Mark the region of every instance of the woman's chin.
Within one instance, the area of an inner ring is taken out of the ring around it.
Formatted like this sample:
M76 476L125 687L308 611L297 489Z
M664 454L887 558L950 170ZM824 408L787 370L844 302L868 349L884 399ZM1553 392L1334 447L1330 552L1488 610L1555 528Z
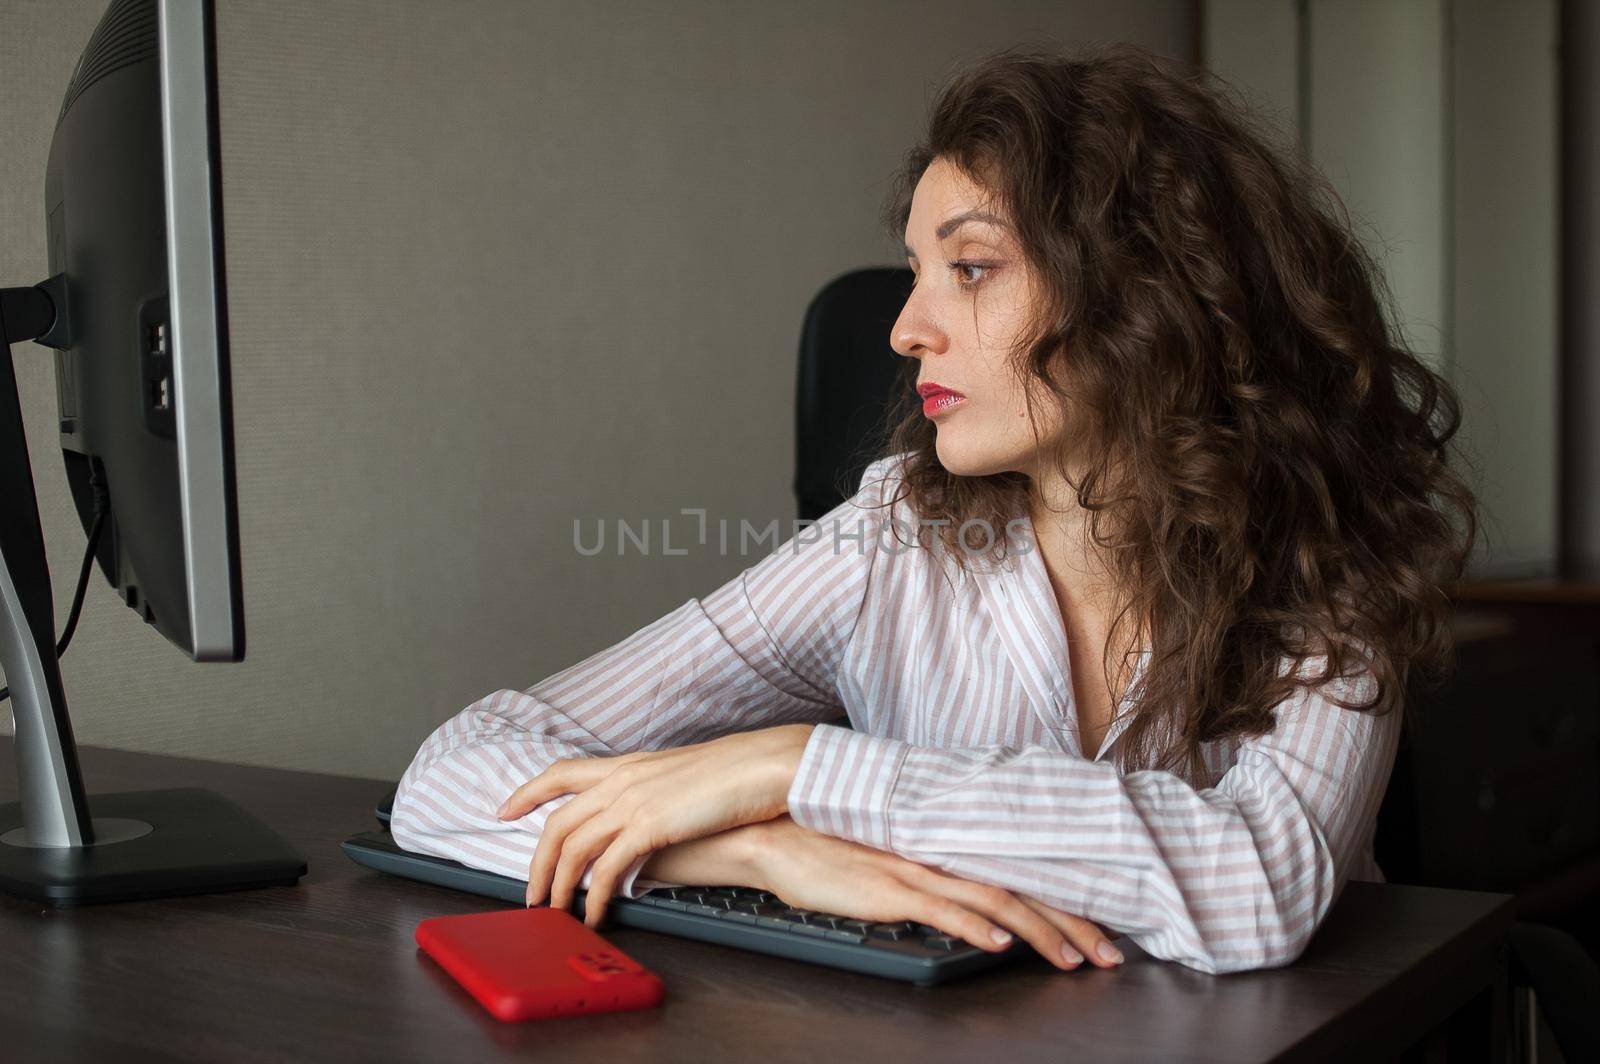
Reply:
M970 438L970 433L965 434L945 426L940 426L936 435L935 450L941 466L949 473L959 476L989 476L1015 467L1005 457L996 453L992 447L984 447L981 442Z

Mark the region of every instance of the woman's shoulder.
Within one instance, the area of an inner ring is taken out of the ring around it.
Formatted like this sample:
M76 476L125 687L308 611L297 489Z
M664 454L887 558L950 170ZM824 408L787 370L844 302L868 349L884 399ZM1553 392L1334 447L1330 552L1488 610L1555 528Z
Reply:
M870 462L862 473L856 492L857 499L865 496L874 501L881 501L894 498L905 476L905 465L911 456L909 451L879 457Z
M870 573L905 573L926 568L933 559L917 542L919 524L911 501L903 487L906 454L894 454L876 458L864 468L854 493L813 522L799 522L792 544L797 552L849 557L853 564Z
M913 453L901 452L871 460L862 474L856 492L840 509L865 532L880 557L877 564L891 564L900 573L939 574L946 584L958 583L980 573L990 573L1018 564L1017 556L1033 548L1031 532L1021 518L1003 524L975 519L962 526L971 533L972 545L958 556L942 532L952 523L947 519L931 519L918 509L914 492L905 483Z
M831 513L823 517L821 521L850 521L876 529L886 526L891 520L902 525L915 523L914 510L903 486L907 454L894 454L873 459L862 472L854 492Z

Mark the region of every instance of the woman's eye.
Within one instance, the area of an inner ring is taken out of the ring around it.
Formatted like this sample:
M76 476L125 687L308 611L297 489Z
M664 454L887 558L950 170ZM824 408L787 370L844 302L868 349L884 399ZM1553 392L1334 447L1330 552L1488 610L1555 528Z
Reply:
M956 274L958 284L962 287L974 287L982 281L984 275L990 267L972 262L961 261L949 264Z

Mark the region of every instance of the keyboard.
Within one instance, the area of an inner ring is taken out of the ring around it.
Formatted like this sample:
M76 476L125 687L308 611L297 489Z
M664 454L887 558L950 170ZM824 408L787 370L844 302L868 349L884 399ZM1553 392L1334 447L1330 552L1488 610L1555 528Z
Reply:
M770 893L743 886L711 885L658 888L633 899L614 897L608 902L608 920L619 924L835 968L928 986L1035 955L1031 947L1018 938L1005 951L991 952L945 934L937 928L911 921L873 922L791 906ZM345 854L358 864L378 871L518 904L523 904L527 881L470 868L457 862L403 850L386 831L359 833L341 844ZM576 891L571 911L581 915L586 892ZM387 807L380 807L380 822L387 823Z

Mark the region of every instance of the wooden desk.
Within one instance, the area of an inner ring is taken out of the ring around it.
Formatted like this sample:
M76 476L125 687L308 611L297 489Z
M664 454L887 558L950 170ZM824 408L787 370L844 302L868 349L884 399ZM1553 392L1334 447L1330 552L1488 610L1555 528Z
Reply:
M1505 938L1512 911L1503 895L1352 883L1303 959L1286 969L1213 977L1148 957L1128 943L1122 969L1058 972L1040 959L927 989L620 927L607 931L614 942L664 977L668 997L662 1009L515 1025L496 1023L413 946L412 929L426 916L485 910L496 903L362 870L336 849L346 834L367 828L386 783L85 748L82 760L90 793L191 785L219 790L261 816L303 851L311 872L296 888L61 910L0 898L0 1056L16 1061L261 1060L481 1060L522 1057L551 1061L845 1061L1386 1059L1413 1046L1455 1014L1452 1030L1485 1059L1502 1059L1505 1036ZM0 739L0 798L15 798L10 741Z

